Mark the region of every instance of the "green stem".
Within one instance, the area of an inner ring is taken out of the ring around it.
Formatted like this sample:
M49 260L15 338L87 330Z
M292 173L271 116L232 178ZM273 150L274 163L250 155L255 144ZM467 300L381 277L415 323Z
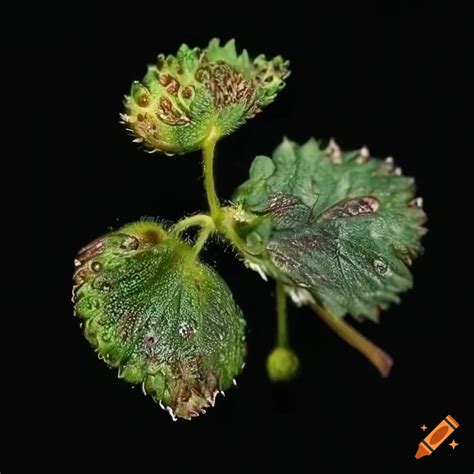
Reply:
M182 232L190 227L197 226L201 227L201 230L197 238L193 248L193 254L194 258L197 258L205 243L212 232L214 232L215 228L214 220L208 215L202 214L199 214L182 219L174 227L173 232L178 236Z
M200 232L196 241L193 248L194 257L197 258L197 257L202 249L202 248L210 235L213 231L213 229L209 227L203 227Z
M248 250L245 242L236 231L234 227L235 219L234 220L235 211L229 207L221 207L220 210L220 218L218 222L216 222L216 226L219 232L226 236L229 241L243 254L247 254L251 253Z
M287 315L287 296L285 292L283 283L277 280L276 283L276 299L277 321L277 347L288 347L288 338Z
M393 364L391 357L365 337L348 324L342 318L338 318L321 306L315 302L309 303L312 308L331 329L350 345L363 354L378 370L383 377L387 377Z
M204 185L212 219L217 223L220 217L220 205L218 197L216 193L215 186L213 167L215 146L219 136L216 130L213 127L208 137L203 144L203 159L204 181Z
M173 231L177 236L182 232L190 227L197 226L204 228L212 228L213 231L215 227L213 219L209 216L205 214L199 214L188 217L181 220L174 226Z

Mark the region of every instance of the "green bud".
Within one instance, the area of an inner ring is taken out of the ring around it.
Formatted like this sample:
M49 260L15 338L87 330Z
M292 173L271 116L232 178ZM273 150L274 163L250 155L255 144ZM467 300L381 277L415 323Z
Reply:
M293 379L297 375L299 367L299 361L297 356L291 349L282 347L276 347L270 354L267 359L267 372L271 381L276 382L285 382Z
M262 54L252 61L245 50L238 56L234 40L230 40L225 46L221 47L218 39L213 39L207 48L203 50L182 45L175 56L170 55L166 57L160 53L156 65L150 65L142 83L134 82L125 103L126 113L121 116L126 125L143 145L153 151L159 151L169 154L184 154L201 148L205 140L211 136L217 138L228 135L274 100L277 94L285 85L284 79L289 75L288 62L278 56L268 61Z
M244 335L245 324L240 310L235 303L227 286L216 272L196 259L191 247L154 222L141 222L127 225L117 231L99 238L80 251L75 263L74 288L75 313L83 319L85 336L108 365L119 369L119 377L133 384L142 383L144 391L165 406L174 417L188 418L199 415L207 406L212 405L218 392L232 386L234 377L240 372L245 352Z

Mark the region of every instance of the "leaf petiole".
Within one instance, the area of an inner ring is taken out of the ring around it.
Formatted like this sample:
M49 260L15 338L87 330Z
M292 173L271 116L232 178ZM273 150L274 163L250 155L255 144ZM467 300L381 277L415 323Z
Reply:
M347 323L342 318L338 318L314 301L308 304L321 318L333 330L346 342L364 355L378 370L383 377L388 377L393 363L391 357L365 337Z
M194 258L197 258L205 243L209 237L215 230L215 224L213 219L209 215L203 214L198 214L183 219L176 224L173 229L173 233L177 236L184 231L191 227L197 226L201 227L201 229L193 247L193 252Z
M288 347L288 337L287 314L287 296L284 289L284 284L280 281L276 279L276 301L277 323L277 347Z
M209 228L212 232L215 228L214 221L209 215L205 214L197 214L192 216L184 218L177 222L173 228L173 234L178 235L189 228L192 227L198 226L202 228Z

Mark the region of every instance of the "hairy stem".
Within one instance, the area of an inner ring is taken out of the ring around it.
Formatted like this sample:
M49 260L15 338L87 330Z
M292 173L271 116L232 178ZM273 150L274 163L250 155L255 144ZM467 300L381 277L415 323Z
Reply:
M216 222L218 222L220 217L220 204L215 188L214 173L213 169L215 146L219 136L216 130L213 128L207 139L205 141L203 145L203 160L204 180L204 184L211 217Z
M288 337L287 314L287 296L285 292L283 283L277 280L276 283L276 299L277 321L277 347L288 347Z
M214 220L208 215L202 214L191 216L183 219L177 223L174 227L173 232L178 235L185 230L191 227L196 226L202 227L194 245L193 249L194 259L198 256L208 238L209 238L210 234L214 232L215 228Z
M241 238L234 228L234 211L229 207L221 207L220 210L220 218L216 225L218 231L222 234L243 254L249 254L245 241Z
M215 227L213 219L209 215L203 214L198 214L188 217L184 218L177 223L173 228L173 232L178 235L185 230L189 228L194 226L198 226L202 228L211 228L213 231Z
M196 241L193 248L194 255L195 259L199 254L208 238L212 232L214 230L208 227L203 227L200 232Z
M348 324L341 318L336 317L324 308L315 302L309 304L312 308L331 329L350 345L363 354L378 370L383 377L387 377L393 364L391 357L365 337Z

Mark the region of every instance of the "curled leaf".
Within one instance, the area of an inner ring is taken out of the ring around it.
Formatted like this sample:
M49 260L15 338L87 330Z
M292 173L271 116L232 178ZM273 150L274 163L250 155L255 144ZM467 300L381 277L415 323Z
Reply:
M251 61L246 50L237 55L234 39L220 47L219 39L213 39L207 48L203 50L182 45L175 56L159 54L156 65L150 65L142 82L135 81L125 103L126 112L121 116L126 125L143 145L153 151L159 151L171 154L184 154L201 148L205 140L211 135L219 137L228 135L274 100L277 94L285 85L284 81L288 74L288 62L278 56L268 61L263 54Z
M412 286L412 277L408 267L421 250L420 239L424 232L425 215L421 207L421 199L415 199L414 179L401 176L401 170L393 166L393 161L370 158L367 149L343 153L333 141L324 151L314 139L301 146L286 140L274 152L272 158L258 156L252 163L249 180L240 186L235 195L235 229L246 243L245 256L248 262L285 283L290 294L297 303L304 304L313 299L339 318L348 313L356 317L377 318L379 310L399 301L398 294Z
M120 377L131 383L142 383L144 391L169 409L173 417L189 418L200 414L207 406L212 405L218 392L231 386L234 378L241 370L245 351L244 336L244 320L227 286L214 270L196 260L190 247L151 221L131 224L96 240L80 251L76 261L74 300L76 314L83 319L85 336L108 365L118 368Z

